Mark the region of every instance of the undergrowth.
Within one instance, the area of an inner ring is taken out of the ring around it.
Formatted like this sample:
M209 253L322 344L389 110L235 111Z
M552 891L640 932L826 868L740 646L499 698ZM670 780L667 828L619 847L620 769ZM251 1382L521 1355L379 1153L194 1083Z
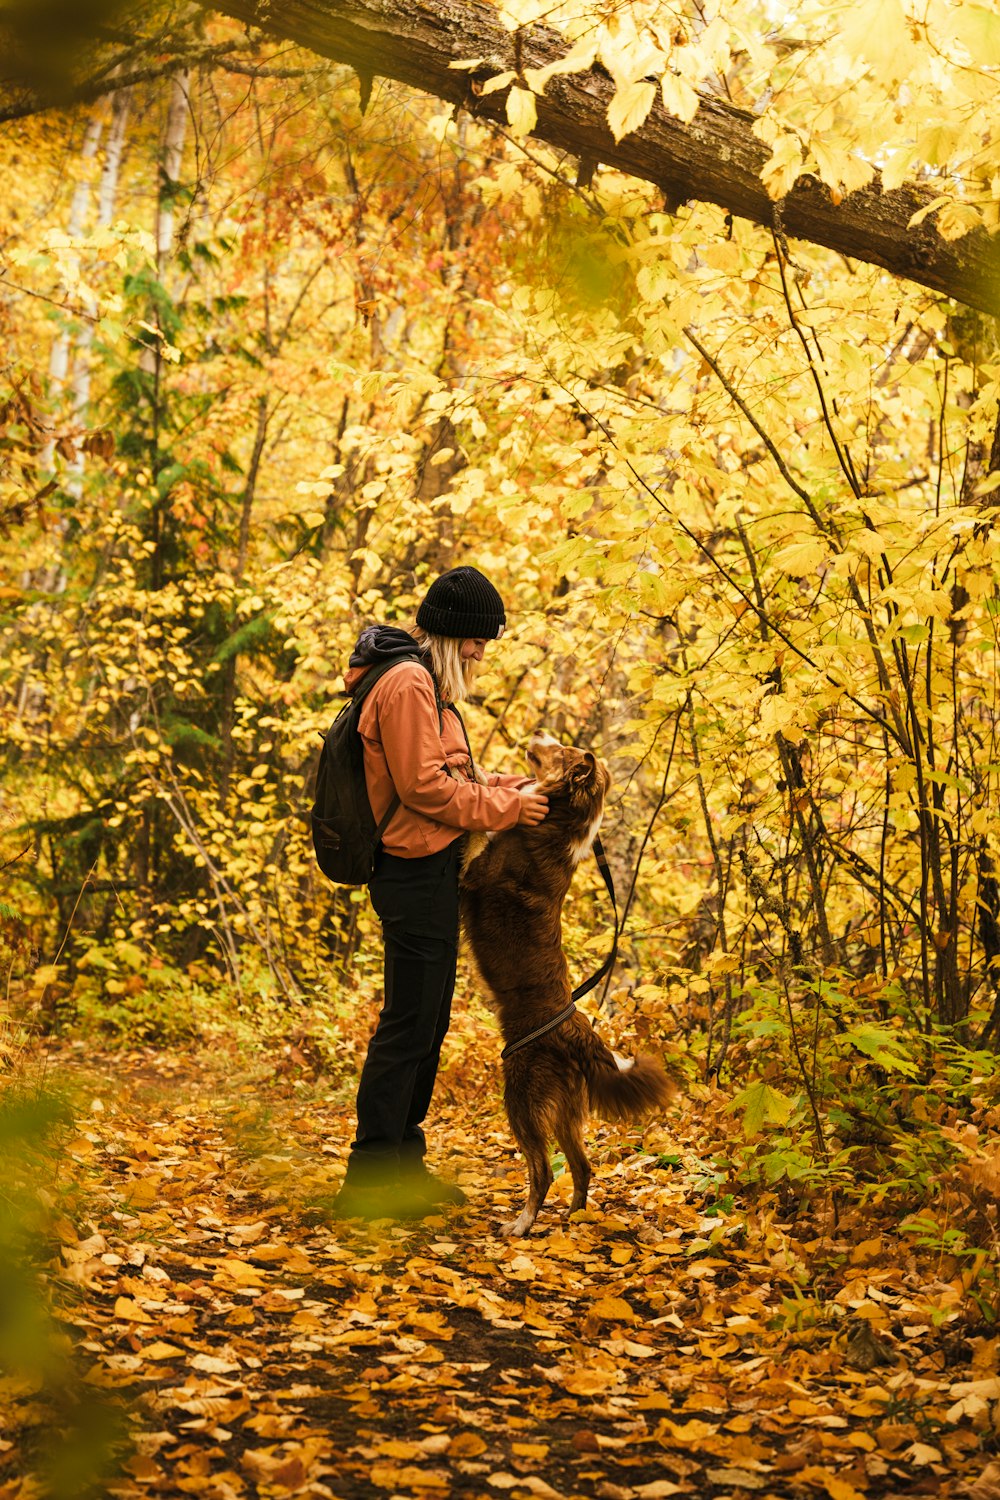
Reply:
M5 1432L16 1437L40 1493L52 1500L82 1500L103 1495L129 1449L127 1405L88 1381L86 1360L75 1346L70 1322L77 1292L61 1251L78 1243L77 1227L87 1214L88 1184L68 1150L78 1112L69 1090L33 1053L23 1032L7 1021L2 1026L6 1068L0 1081L0 1348Z

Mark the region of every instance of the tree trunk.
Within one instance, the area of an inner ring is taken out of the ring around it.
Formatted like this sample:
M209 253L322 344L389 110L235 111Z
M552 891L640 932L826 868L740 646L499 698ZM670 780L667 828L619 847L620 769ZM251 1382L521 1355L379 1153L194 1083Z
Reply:
M155 227L157 274L161 281L166 271L174 241L174 203L181 167L188 118L190 72L184 68L173 75L160 166L160 179ZM150 445L151 466L155 482L166 461L160 449L161 424L163 415L163 359L161 338L151 335L152 343L147 343L140 357L140 365L152 375L152 429ZM152 552L150 564L152 589L157 592L165 582L166 509L164 496L157 496L150 513ZM157 321L153 312L149 321Z
M66 228L69 238L76 238L84 233L92 194L92 181L90 165L97 153L103 131L105 109L98 105L88 124L81 152L81 175L74 189ZM48 374L50 391L56 398L65 387L70 364L71 338L69 327L64 327L57 336L50 350ZM51 470L55 460L55 441L51 437L46 440L41 453L41 466L43 470Z
M174 236L174 201L180 174L189 110L190 70L182 69L173 75L161 164L156 233L157 265L161 273L171 253Z
M251 458L242 495L237 553L233 579L237 585L242 584L248 560L252 518L257 484L267 436L269 417L269 403L267 395L260 395L257 400L256 430ZM225 663L219 727L220 738L223 745L223 762L219 780L219 804L222 809L227 807L232 776L236 758L236 746L233 739L237 682L238 653L233 652ZM231 628L236 629L236 621L234 617Z
M123 90L114 95L112 101L112 116L105 147L105 157L98 190L97 228L106 228L112 223L129 110L130 98L128 91ZM85 424L90 395L90 351L93 343L94 327L93 321L87 321L79 334L74 362L72 382L72 398L74 412L80 422ZM96 303L89 299L86 309L93 319L97 310ZM79 453L73 463L75 469L82 469L82 459Z
M950 243L939 236L930 217L913 230L908 227L912 214L932 200L933 192L910 187L884 192L879 178L835 204L827 188L813 177L802 178L777 206L769 199L759 177L770 150L752 134L753 115L716 98L705 98L690 124L676 119L657 101L641 129L616 144L605 120L615 86L600 67L582 73L553 77L536 101L538 119L532 134L586 162L601 162L660 187L671 205L691 199L715 203L735 215L872 264L994 315L1000 302L1000 239L979 228ZM545 66L569 50L562 35L544 26L521 27L515 34L503 28L493 7L477 0L284 0L280 7L263 0L216 0L214 8L357 69L360 78L391 77L461 107L481 118L506 123L506 89L483 97L472 94L471 80ZM479 72L449 67L454 61L484 59Z

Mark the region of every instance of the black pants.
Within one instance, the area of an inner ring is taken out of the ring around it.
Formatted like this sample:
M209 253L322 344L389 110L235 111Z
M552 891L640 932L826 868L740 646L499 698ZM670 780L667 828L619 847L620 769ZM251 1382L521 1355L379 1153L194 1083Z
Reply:
M438 854L409 859L381 853L370 888L373 905L381 920L385 944L384 1003L363 1067L357 1098L358 1129L348 1166L349 1181L384 1180L401 1169L420 1170L426 1142L421 1127L430 1105L442 1044L448 1028L455 981L458 938L458 876L462 839L458 839Z

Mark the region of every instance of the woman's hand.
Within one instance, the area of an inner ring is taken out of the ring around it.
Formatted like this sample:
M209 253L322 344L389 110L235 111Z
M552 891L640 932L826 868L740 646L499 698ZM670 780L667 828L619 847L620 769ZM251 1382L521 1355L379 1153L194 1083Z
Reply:
M540 791L536 782L531 785L521 788L518 793L521 805L518 819L518 826L533 826L539 824L546 816L548 809L548 799L544 792Z

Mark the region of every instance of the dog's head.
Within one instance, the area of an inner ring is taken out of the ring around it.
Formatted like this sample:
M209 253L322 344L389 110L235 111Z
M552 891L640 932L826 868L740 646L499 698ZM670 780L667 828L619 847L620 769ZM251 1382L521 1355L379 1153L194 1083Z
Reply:
M566 789L572 801L587 805L596 810L602 807L612 780L607 765L591 752L563 746L548 734L535 734L527 749L526 756L541 789L552 793Z

